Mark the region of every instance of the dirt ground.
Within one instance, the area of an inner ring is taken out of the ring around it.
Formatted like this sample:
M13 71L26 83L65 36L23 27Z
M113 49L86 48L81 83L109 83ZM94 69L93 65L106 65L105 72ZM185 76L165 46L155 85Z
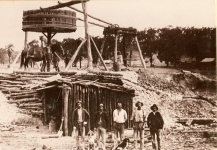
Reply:
M41 127L37 130L35 126L9 126L11 127L10 131L0 131L0 150L10 150L14 149L19 150L40 150L44 149L57 150L72 150L75 145L75 140L71 137L64 137L56 138L42 139L41 137L49 134L47 127ZM200 133L191 133L192 129L188 128L182 130L165 130L162 136L162 141L161 139L162 146L162 150L217 150L217 138L203 138L203 135ZM145 138L145 150L152 150L151 141ZM113 143L107 143L107 149L112 149ZM126 130L126 134L132 136L132 130ZM133 149L133 146L131 142L128 149ZM146 137L150 134L148 131L145 133ZM132 137L131 140L132 142Z
M56 138L42 139L42 136L50 135L48 128L48 126L42 126L42 123L37 119L29 117L19 113L19 111L16 107L12 105L7 103L7 100L4 95L0 93L0 137L0 150L40 150L44 149L57 150L72 150L75 145L75 140L71 137L62 137ZM162 150L217 150L217 137L204 137L204 131L210 131L217 132L217 127L215 123L211 126L203 125L196 125L184 126L180 124L170 124L170 126L166 127L162 134L162 138L161 140L162 146ZM162 107L160 110L163 114L169 112L171 116L165 117L165 122L169 122L170 117L204 117L216 117L217 114L210 113L211 109L215 108L206 102L198 100L183 100L181 101L177 98L178 94L174 97L168 100L167 96L154 92L150 92L150 90L143 90L146 96L149 95L146 100L150 98L150 103L147 103L147 107L152 104L155 96L156 96L156 99L161 98L156 102ZM170 81L171 76L169 75L180 71L175 69L155 68L148 68L153 74L162 79ZM145 133L145 150L152 150L151 142L149 138L149 133L147 130ZM134 131L130 130L126 130L125 135L130 138L131 142L133 141L132 136ZM107 149L112 149L113 143L107 143ZM132 142L130 144L128 150L133 149ZM3 68L4 72L9 72L7 68ZM158 84L155 88L166 88L164 87L158 87ZM164 92L168 92L170 88L168 87L168 91L162 91ZM215 95L212 91L212 96ZM86 139L88 140L88 136Z

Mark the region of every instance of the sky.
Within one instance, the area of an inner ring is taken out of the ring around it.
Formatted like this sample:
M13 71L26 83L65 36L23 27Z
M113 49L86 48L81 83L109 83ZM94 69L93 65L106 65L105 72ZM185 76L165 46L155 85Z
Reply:
M143 30L146 28L159 28L166 27L170 25L174 27L178 26L181 27L216 27L215 4L215 0L90 0L87 4L87 9L88 13L94 16L111 23L117 24L122 27L133 27L139 30ZM22 30L22 19L23 11L28 10L41 8L58 4L56 0L42 0L20 1L16 0L12 1L4 1L0 0L0 17L1 21L0 26L0 48L3 48L7 45L11 43L14 45L14 49L18 51L22 50L24 46L24 33ZM61 40L65 38L75 38L84 37L84 26L83 22L77 21L78 28L76 32L64 34L62 33L57 34L54 38L58 40ZM97 27L89 24L89 29L90 35L103 37L103 28ZM28 41L35 39L39 40L40 33L29 32L28 35ZM81 6L82 5L78 4L73 6L81 10ZM84 17L81 14L77 13L77 17L82 18ZM105 25L105 24L89 19L89 21L93 21L100 24ZM62 0L61 2L67 2ZM67 10L69 8L63 8Z

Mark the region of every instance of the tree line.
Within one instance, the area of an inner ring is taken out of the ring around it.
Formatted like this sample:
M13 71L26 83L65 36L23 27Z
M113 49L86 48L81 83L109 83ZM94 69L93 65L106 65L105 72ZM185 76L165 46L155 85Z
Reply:
M165 61L168 65L168 63L175 64L179 63L181 56L193 57L197 59L195 60L198 62L207 57L216 57L216 28L205 27L203 28L187 27L189 28L181 27L173 27L169 26L164 28L147 28L143 30L138 32L138 38L142 52L143 56L151 58L154 53L158 53L158 57L161 61ZM126 65L126 61L130 54L129 49L132 48L130 45L135 44L131 36L126 36L118 38L118 48L124 58ZM81 39L66 38L59 42L63 47L65 51L68 51L69 56L72 56L77 48L81 42ZM114 36L110 35L112 36L107 36L102 55L104 59L110 59L113 57L114 45ZM8 51L4 48L0 48L0 63L6 63L7 59ZM87 52L85 46L83 46L78 55L77 60L81 58L87 57ZM103 38L98 36L93 38L99 50L102 44ZM97 63L98 56L92 43L91 46L93 58L93 63Z
M161 61L165 61L167 65L168 63L175 64L179 63L180 59L183 55L187 57L192 57L196 58L197 63L198 62L207 57L216 57L216 28L200 28L188 27L190 28L176 27L174 28L170 26L168 27L158 29L154 28L148 28L138 32L138 38L142 52L143 56L151 58L154 53L158 53L158 57ZM129 50L130 46L134 43L132 36L126 36L118 39L118 48L124 57L129 57ZM106 36L106 42L104 46L103 55L102 53L104 59L110 59L113 57L114 45L114 36ZM80 43L80 39L64 39L62 43L64 48L70 50L70 54L72 55ZM94 40L98 48L100 49L103 39L102 37L94 37ZM93 63L96 63L98 58L96 51L92 44ZM86 57L87 54L84 46L79 55L80 56Z

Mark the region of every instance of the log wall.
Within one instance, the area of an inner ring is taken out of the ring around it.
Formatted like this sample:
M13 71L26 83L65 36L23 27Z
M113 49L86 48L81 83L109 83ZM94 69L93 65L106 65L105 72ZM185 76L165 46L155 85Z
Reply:
M130 117L132 113L133 100L133 95L116 91L112 91L111 89L100 88L92 85L88 85L88 86L80 84L74 84L72 85L71 86L71 90L69 96L69 100L68 105L69 105L68 109L69 115L68 125L70 134L72 131L72 115L74 108L75 110L75 105L76 101L81 100L83 103L83 107L89 111L90 115L90 128L93 129L94 127L94 123L93 119L94 115L96 112L100 103L103 103L107 112L109 116L109 128L107 129L111 130L112 129L113 119L112 114L114 109L116 109L116 102L121 101L123 105L123 108L127 111L128 117L129 118L130 118ZM129 119L128 119L126 125L126 127L131 127L130 119Z

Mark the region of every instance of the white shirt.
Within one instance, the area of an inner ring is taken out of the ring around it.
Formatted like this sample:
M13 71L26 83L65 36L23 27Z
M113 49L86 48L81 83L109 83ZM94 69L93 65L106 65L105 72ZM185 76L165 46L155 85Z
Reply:
M78 109L78 122L83 122L82 113L82 109L80 109L82 108Z
M144 121L145 117L145 113L144 110L140 109L142 110L135 109L133 112L131 119L132 120L134 120L136 122L144 122L145 120Z
M127 119L127 114L125 110L123 109L120 110L116 109L113 111L113 118L114 122L119 123L125 123L125 122Z

